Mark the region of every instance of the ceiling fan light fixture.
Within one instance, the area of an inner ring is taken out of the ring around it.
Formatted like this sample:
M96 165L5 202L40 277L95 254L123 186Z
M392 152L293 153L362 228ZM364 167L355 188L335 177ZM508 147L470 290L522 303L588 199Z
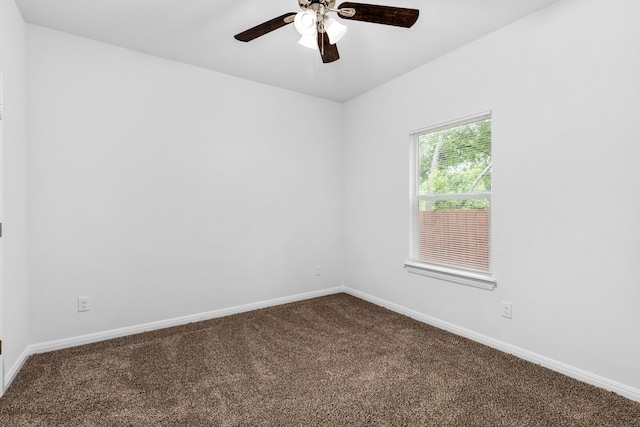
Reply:
M305 10L307 11L298 12L295 17L294 22L295 27L298 32L303 36L313 36L316 32L316 25L317 21L316 12L309 10Z
M314 50L318 49L318 46L317 37L314 33L314 35L302 35L300 39L298 40L298 44L302 45L303 46Z
M324 28L327 33L328 37L331 44L335 44L342 39L345 34L347 30L346 26L340 23L334 18L328 18L324 23Z

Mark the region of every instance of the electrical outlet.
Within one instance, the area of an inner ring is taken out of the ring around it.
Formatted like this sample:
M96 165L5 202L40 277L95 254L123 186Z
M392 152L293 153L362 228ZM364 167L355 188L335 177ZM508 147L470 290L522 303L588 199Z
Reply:
M89 305L90 300L88 296L84 297L79 297L78 300L78 312L82 312L91 310L90 309L90 303Z
M316 265L315 268L315 276L321 276L321 267L320 265Z
M502 317L508 318L511 319L512 317L512 304L509 302L505 302L503 301L501 302L502 306Z

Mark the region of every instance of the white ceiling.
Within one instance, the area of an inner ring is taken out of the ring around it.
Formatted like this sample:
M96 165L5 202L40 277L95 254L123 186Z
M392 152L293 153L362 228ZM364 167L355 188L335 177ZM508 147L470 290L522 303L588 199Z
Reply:
M285 13L300 11L296 0L15 0L27 22L255 81L341 102L350 99L558 0L365 0L361 2L420 9L420 16L416 24L410 29L354 21L340 20L349 27L346 35L338 44L340 59L334 63L323 64L315 51L297 45L298 34L292 24L247 43L236 41L233 35Z

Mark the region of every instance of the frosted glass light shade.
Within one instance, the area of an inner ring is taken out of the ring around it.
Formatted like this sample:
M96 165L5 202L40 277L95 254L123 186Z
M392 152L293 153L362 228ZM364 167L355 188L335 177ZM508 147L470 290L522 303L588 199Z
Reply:
M316 32L316 22L317 20L315 11L308 10L307 11L299 12L296 15L294 19L294 24L296 29L302 36L311 35Z
M345 34L347 30L347 27L339 22L333 18L328 18L324 24L325 31L326 31L329 38L330 44L336 44Z
M311 49L317 49L318 47L317 36L315 32L313 35L302 35L298 42L301 45Z

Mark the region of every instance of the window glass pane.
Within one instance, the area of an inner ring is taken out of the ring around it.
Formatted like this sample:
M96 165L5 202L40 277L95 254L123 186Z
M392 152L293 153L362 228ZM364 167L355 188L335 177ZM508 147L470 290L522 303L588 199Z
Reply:
M451 128L423 134L418 136L418 154L419 164L418 191L421 195L481 192L491 191L491 133L490 118L476 122L469 123ZM441 205L448 206L446 203Z

